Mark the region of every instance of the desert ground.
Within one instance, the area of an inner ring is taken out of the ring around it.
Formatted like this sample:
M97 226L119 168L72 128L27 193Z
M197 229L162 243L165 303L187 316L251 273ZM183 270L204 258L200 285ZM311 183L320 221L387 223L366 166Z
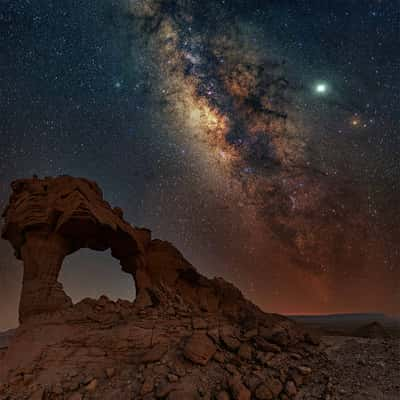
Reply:
M310 328L317 331L321 334L321 348L328 362L322 366L315 365L313 370L318 371L313 384L306 388L299 398L306 399L317 399L392 400L400 398L400 320L396 318L389 318L381 314L350 314L346 315L320 316L303 316L294 318Z
M396 400L400 398L400 340L398 320L372 315L360 315L354 316L342 316L300 317L295 319L301 320L304 325L320 334L319 354L310 351L307 357L299 356L302 364L306 364L310 372L307 384L300 387L294 398L301 400ZM0 334L0 363L8 347L16 333L15 329ZM80 393L73 397L60 397L68 399L98 398L90 391L80 397ZM144 377L149 373L145 370L138 374L143 374L143 385L149 385L153 380ZM29 398L25 397L9 397L0 393L0 399ZM115 373L112 369L108 369L110 375ZM264 399L261 394L254 399ZM149 399L156 398L151 396L141 398ZM222 396L216 399L230 399ZM118 380L110 384L118 385ZM115 393L123 394L118 389ZM81 378L86 382L89 378ZM116 378L110 377L110 381ZM375 317L379 322L373 320ZM235 399L240 397L231 397ZM162 367L161 363L158 368Z

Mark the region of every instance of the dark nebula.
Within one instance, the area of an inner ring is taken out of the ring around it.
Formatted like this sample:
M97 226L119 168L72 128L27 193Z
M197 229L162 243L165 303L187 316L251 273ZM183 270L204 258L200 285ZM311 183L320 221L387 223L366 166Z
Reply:
M400 10L397 0L333 1L323 6L316 0L289 1L93 0L60 5L52 1L41 4L5 1L0 14L2 69L0 81L2 120L0 124L0 206L6 205L10 180L31 175L73 174L96 180L104 189L107 200L123 208L128 221L151 228L155 236L172 241L203 273L228 277L265 310L283 313L313 313L371 311L400 312L399 124L400 106ZM9 247L3 242L0 247L0 328L14 325L21 268L14 260ZM84 255L68 265L67 282L75 296L110 279L104 257ZM98 261L98 278L79 279L86 265ZM124 290L111 277L110 294L116 296Z

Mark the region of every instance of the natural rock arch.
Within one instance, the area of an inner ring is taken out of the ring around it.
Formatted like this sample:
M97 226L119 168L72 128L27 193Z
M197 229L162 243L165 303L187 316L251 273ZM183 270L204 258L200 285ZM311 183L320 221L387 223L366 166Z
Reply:
M93 182L83 179L62 176L55 178L47 178L43 180L37 178L18 180L12 183L13 192L10 202L3 215L6 221L2 236L11 242L15 250L16 257L24 262L24 271L23 284L19 310L21 322L31 315L63 309L72 305L71 299L66 295L58 278L64 258L82 248L97 250L111 249L112 256L118 259L124 272L134 275L135 280L142 275L136 272L144 265L144 244L150 240L150 231L135 229L123 220L122 211L117 208L112 209L108 203L104 201L100 188Z
M135 305L137 309L171 302L208 312L218 312L248 319L251 314L253 319L263 315L257 307L245 299L237 288L220 278L209 279L199 274L196 270L173 245L167 242L151 238L151 231L133 227L124 220L122 209L112 208L103 198L102 192L96 183L83 178L62 176L16 180L11 185L13 192L3 215L5 223L1 237L11 242L17 258L22 260L24 264L23 283L19 309L19 316L21 324L34 315L62 310L72 307L72 300L66 295L58 278L64 258L82 248L102 251L110 249L112 256L118 260L123 271L132 275L136 284L136 294Z
M110 249L102 252L89 249L80 249L64 259L59 276L58 280L63 286L64 291L72 300L74 304L76 304L87 298L97 299L104 296L113 301L121 300L134 302L136 295L136 283L132 274L127 274L121 270L118 260L112 257Z

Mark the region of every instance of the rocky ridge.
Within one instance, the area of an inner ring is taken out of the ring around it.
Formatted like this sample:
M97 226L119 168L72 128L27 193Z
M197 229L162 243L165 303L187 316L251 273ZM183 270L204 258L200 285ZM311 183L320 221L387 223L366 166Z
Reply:
M86 299L69 309L49 315L38 315L19 328L6 354L0 369L0 399L25 399L29 398L50 399L154 399L158 398L177 399L293 399L297 392L311 377L310 360L318 356L313 338L301 335L283 318L279 323L274 319L259 321L236 321L221 314L198 312L177 302L170 302L161 306L140 309L134 304L124 301L113 302L104 297L97 300Z
M171 243L152 239L150 230L132 227L124 220L122 210L112 207L103 200L101 191L96 184L85 179L64 176L54 178L17 180L12 185L13 193L4 214L5 222L3 237L12 243L16 256L24 261L24 274L20 308L21 323L0 363L0 399L170 399L266 400L295 398L313 377L312 362L325 361L317 348L318 339L293 322L281 316L265 313L243 297L239 290L222 279L209 279L199 274ZM138 296L134 303L123 301L112 302L104 296L97 300L86 299L74 306L57 279L64 257L82 247L100 250L111 248L112 255L120 261L122 270L134 276Z

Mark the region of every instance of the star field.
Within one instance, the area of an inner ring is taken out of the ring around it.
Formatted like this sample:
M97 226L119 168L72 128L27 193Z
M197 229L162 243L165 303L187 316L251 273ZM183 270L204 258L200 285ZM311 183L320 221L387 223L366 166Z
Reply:
M334 0L323 6L317 0L279 1L88 0L63 3L22 1L4 1L0 11L0 111L0 208L5 208L11 180L21 177L69 174L97 180L110 203L123 208L128 222L153 229L154 236L173 242L200 271L211 276L222 275L240 287L245 294L266 310L289 313L357 311L400 312L400 258L399 251L400 143L399 126L400 104L400 7L397 0ZM129 296L130 287L107 255L83 252L68 261L62 282L75 300L95 292L93 286L108 287L110 297ZM0 244L0 317L0 329L14 326L22 269L6 242ZM86 267L96 275L92 282L79 278Z

